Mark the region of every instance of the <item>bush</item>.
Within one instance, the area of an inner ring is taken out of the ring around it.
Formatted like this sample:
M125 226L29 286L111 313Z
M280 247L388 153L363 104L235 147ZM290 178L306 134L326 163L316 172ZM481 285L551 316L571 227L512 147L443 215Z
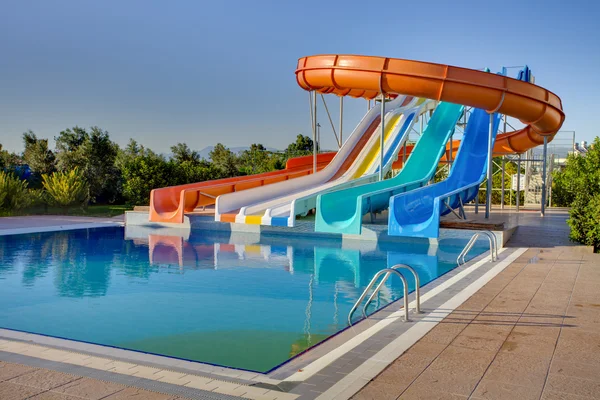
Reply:
M43 175L42 178L44 188L48 194L48 199L51 204L66 207L77 204L86 204L89 197L89 187L82 173L77 167L68 172L56 172L50 175Z
M568 223L571 229L570 234L571 239L582 244L594 247L596 253L600 248L600 192L590 198L585 195L577 196L570 211L570 217Z
M171 185L176 184L174 169L172 163L168 162L162 157L152 153L136 157L126 162L122 169L123 179L123 195L129 205L148 205L149 201L150 191L155 188L159 188Z
M570 238L585 245L594 246L595 251L600 250L600 138L597 137L586 154L569 156L565 167L553 175L553 198L554 204L562 206L570 206L568 223L571 229Z
M26 181L22 180L10 173L4 171L0 171L0 209L7 210L7 211L18 210L27 207L31 204L31 199L29 193L28 185Z

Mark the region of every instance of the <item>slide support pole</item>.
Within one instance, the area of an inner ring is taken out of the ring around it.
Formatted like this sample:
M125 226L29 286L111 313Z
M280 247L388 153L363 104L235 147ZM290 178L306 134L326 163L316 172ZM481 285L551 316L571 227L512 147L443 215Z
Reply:
M379 179L381 182L384 178L384 173L383 169L384 163L384 143L385 121L385 96L382 90L381 97L381 116L380 151L380 158Z
M504 209L504 205L505 185L505 156L502 156L502 175L501 194L501 209Z
M485 213L485 219L489 219L491 209L492 191L493 167L492 163L493 155L493 143L494 115L492 112L490 115L490 121L488 141L488 152L487 169L488 167L487 176L486 204Z
M340 107L339 126L339 147L340 149L343 144L343 100L343 96L340 96Z
M519 212L520 204L520 188L521 168L521 155L519 152L518 156L517 167L517 182L516 207L516 211Z
M313 173L317 173L317 136L316 138L317 132L317 92L313 90Z
M547 192L547 186L546 182L547 178L547 148L548 140L547 136L544 136L543 153L543 159L542 182L541 206L541 217L545 216L546 200L547 195L546 190Z

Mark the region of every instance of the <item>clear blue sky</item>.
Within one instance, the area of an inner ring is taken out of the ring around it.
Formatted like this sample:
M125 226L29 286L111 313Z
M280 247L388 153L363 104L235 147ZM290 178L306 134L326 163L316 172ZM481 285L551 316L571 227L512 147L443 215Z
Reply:
M308 95L296 85L294 71L298 57L322 53L351 53L415 59L474 68L489 67L496 71L503 65L530 65L538 83L561 96L567 117L563 129L577 131L577 140L589 140L599 134L598 122L600 75L599 3L588 0L560 0L534 1L465 1L389 2L304 0L155 1L5 0L0 5L0 141L6 149L22 151L21 132L32 128L39 136L51 138L66 127L97 125L109 131L113 139L123 145L131 137L159 152L168 152L169 145L184 141L197 150L220 141L231 147L257 142L282 149L299 133L310 134ZM346 134L361 119L367 106L364 100L348 100L345 115ZM331 130L323 128L324 147L334 148ZM329 99L337 115L337 98ZM321 112L320 124L328 125Z

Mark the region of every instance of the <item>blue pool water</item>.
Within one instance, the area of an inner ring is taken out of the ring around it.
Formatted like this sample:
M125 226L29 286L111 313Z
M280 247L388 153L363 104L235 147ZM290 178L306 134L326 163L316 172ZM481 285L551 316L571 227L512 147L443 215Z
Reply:
M430 248L427 243L379 244L310 238L262 237L259 243L254 235L193 232L188 236L175 231L134 233L130 240L121 227L62 232L17 235L0 237L0 327L112 346L261 372L266 372L347 327L347 315L352 305L376 272L385 267L404 262L416 268L423 285L454 268L457 255L467 240L442 241L439 247ZM402 290L400 282L395 276L385 287L378 300L379 307L399 298ZM471 252L471 257L484 251L486 246L482 243Z

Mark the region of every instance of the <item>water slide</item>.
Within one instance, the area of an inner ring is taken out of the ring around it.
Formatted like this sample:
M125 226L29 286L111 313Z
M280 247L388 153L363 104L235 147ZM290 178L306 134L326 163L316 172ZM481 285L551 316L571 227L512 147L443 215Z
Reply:
M489 131L491 122L493 131L492 144L495 140L501 115L494 113L490 122L490 115L484 109L473 109L449 175L445 180L436 184L392 197L390 201L388 220L388 231L389 235L435 238L439 237L439 230L440 216L446 214L472 200L477 196L479 186L486 176L487 166L487 156L490 138ZM530 82L530 68L525 67L519 74L517 79Z
M320 195L317 199L317 213L315 223L315 231L322 232L360 234L362 229L362 217L369 212L375 213L387 208L390 196L426 185L433 175L447 143L463 110L462 106L450 103L440 103L434 112L432 117L404 167L397 176L391 179L372 183L342 190L338 190Z
M379 153L380 112L378 107L373 107L360 122L328 166L324 168L316 174L298 179L291 182L283 182L267 187L259 187L240 193L232 193L220 196L216 199L215 214L215 221L255 224L270 224L274 222L284 225L288 225L290 210L294 200L348 181L357 178L359 174L366 172L373 172L373 168L378 165ZM385 117L388 129L385 136L393 140L395 136L389 133L405 118L404 111L413 110L420 100L401 96L389 103L389 107ZM270 217L275 207L278 213L288 213L280 219Z
M482 71L426 62L381 57L348 55L316 55L299 59L296 74L298 83L303 89L340 95L373 99L381 93L410 95L483 109L490 113L499 113L518 119L526 126L522 129L498 136L493 152L503 154L521 152L543 143L545 137L550 141L561 127L565 117L560 99L557 95L532 83ZM454 142L450 148L453 153L458 147L458 142Z
M311 174L313 170L313 155L293 158L287 161L285 169L247 176L235 177L156 189L151 191L150 202L149 220L153 222L184 223L184 213L193 211L198 207L214 206L216 197L222 194L236 192L256 187L292 179ZM318 154L317 163L317 169L321 170L334 158L335 153Z
M440 216L474 199L478 192L479 186L486 176L487 156L489 145L489 135L490 115L483 109L474 109L469 119L465 133L449 175L446 180L429 186L391 197L389 201L388 231L389 235L435 238L439 237L439 226ZM493 128L496 133L500 119L499 114L495 113L493 119Z
M368 146L368 153L360 158L340 179L312 188L300 193L273 201L265 211L261 221L262 225L284 226L295 227L296 216L305 215L311 210L316 208L316 203L318 196L333 190L337 190L354 187L377 181L379 177L380 139L379 135L374 135L373 139L374 143ZM408 136L411 129L420 113L426 110L428 103L420 99L416 99L405 107L399 108L393 111L389 123L387 120L384 136L384 149L383 176L390 170Z

